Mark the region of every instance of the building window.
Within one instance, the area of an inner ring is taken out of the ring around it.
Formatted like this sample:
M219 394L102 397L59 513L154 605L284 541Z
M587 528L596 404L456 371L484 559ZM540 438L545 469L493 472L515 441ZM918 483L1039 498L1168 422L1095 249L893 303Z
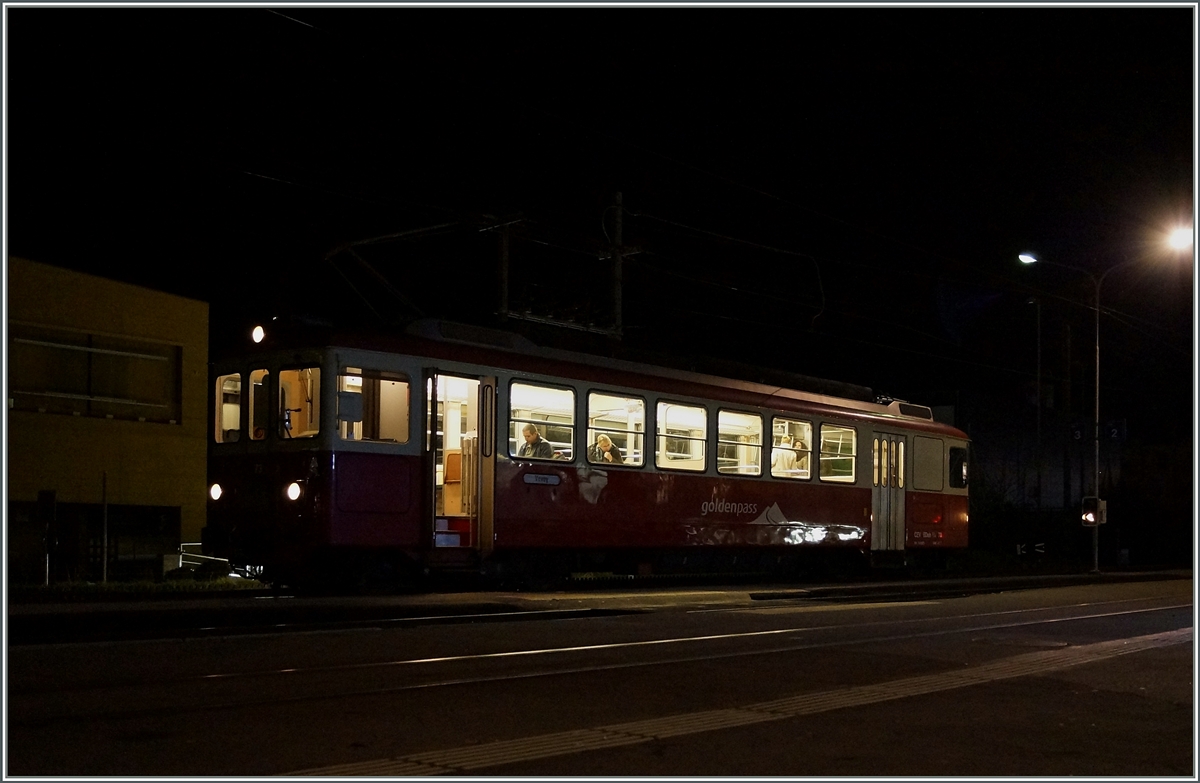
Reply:
M761 475L762 432L764 427L760 415L723 410L718 413L718 437L717 466L718 472L739 475Z
M143 340L10 322L8 348L10 409L175 424L182 421L182 350L180 346Z
M657 406L657 430L656 465L661 468L677 470L705 471L705 443L707 427L707 411L703 407L660 401Z
M521 459L546 459L573 460L575 391L568 389L514 382L510 389L509 455Z
M596 464L614 464L606 455L603 441L607 440L621 457L620 464L638 466L644 464L645 413L645 399L605 393L591 392L588 398L588 460Z

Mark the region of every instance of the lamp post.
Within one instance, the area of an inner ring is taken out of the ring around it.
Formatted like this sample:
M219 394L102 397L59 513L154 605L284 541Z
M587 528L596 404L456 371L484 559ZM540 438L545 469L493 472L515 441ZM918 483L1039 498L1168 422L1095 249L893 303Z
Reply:
M1036 416L1035 479L1036 505L1040 512L1042 504L1041 459L1041 431L1042 397L1041 367L1042 363L1041 318L1041 299L1032 296L1026 303L1036 305L1037 337L1036 392L1036 403L1037 407Z
M1103 283L1110 273L1119 268L1135 263L1138 259L1129 259L1118 263L1105 270L1098 278L1091 271L1077 267L1041 260L1034 254L1026 252L1019 255L1019 260L1026 265L1040 262L1085 273L1093 283L1094 290L1095 344L1095 384L1093 443L1093 496L1098 498L1100 494L1100 464L1099 460L1100 440L1100 316L1101 294ZM1179 229L1172 233L1169 243L1173 249L1182 250L1192 245L1192 228ZM1093 539L1093 573L1099 573L1098 523L1092 527Z

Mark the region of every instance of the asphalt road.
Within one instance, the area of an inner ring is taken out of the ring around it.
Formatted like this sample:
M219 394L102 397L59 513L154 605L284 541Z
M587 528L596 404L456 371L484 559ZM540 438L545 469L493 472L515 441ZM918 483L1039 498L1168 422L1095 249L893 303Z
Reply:
M1032 775L1194 775L1193 582L1190 578L1003 591L815 591L741 589L430 596L339 601L347 612L374 605L377 616L337 620L338 599L306 599L324 607L324 622L285 622L275 629L243 623L141 639L10 644L8 654L7 776L70 776L449 775L453 776ZM79 616L118 618L130 610L76 608Z

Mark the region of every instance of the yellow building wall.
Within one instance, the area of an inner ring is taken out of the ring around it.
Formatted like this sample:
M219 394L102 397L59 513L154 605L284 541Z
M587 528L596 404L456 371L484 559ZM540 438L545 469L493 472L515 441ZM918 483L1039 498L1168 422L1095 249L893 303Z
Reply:
M181 541L199 542L206 511L206 441L209 307L206 303L10 256L7 268L8 321L169 343L181 347L182 383L181 421L175 425L13 410L9 401L7 439L8 501L36 501L39 490L56 490L59 503L101 503L103 498L103 474L107 472L107 503L181 507Z

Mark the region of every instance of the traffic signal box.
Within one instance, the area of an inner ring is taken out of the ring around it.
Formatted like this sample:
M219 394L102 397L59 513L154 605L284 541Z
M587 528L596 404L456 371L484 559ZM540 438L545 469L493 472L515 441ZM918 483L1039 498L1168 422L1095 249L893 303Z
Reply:
M1106 523L1107 503L1108 502L1097 497L1091 496L1082 498L1082 524L1085 526L1094 526Z

